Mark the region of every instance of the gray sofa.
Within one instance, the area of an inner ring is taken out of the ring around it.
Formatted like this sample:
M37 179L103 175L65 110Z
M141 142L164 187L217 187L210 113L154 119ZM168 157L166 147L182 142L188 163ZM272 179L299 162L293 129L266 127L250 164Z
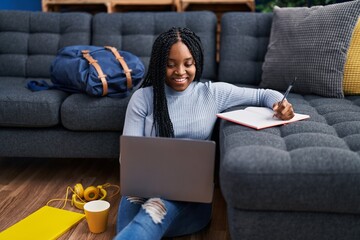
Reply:
M216 63L216 17L212 12L160 13L126 13L106 14L17 12L0 11L0 157L89 158L117 158L119 154L119 137L122 131L125 111L129 98L119 99L105 97L96 98L81 94L69 94L55 90L32 92L25 88L27 80L50 79L49 67L58 49L65 46L78 44L111 45L139 56L147 67L150 55L152 43L157 35L172 26L187 26L196 32L202 39L205 49L204 79L214 81L222 81L249 87L258 87L262 77L262 67L267 49L272 21L272 14L248 13L226 13L221 20L220 63ZM298 113L308 114L312 117L308 120L258 131L221 120L215 130L220 151L220 186L227 204L228 222L231 238L245 240L292 240L305 239L342 240L359 239L360 233L360 143L360 97L329 98L291 93L289 99Z
M148 65L152 44L157 35L173 26L187 26L197 33L203 40L205 51L205 59L204 78L211 80L216 80L216 15L210 12L189 12L179 14L175 12L106 14L102 13L92 15L85 13L53 13L10 11L0 11L0 157L40 157L71 158L117 158L119 154L119 140L123 127L125 112L129 98L121 99L105 97L101 98L95 98L82 94L68 94L64 92L55 90L32 92L25 87L28 81L44 79L49 80L51 63L60 48L70 45L94 45L101 46L110 45L122 50L128 51L140 57L146 66Z
M360 240L360 96L345 96L345 98L329 98L313 95L290 93L288 99L293 105L296 112L310 115L311 119L278 127L270 128L258 131L225 121L220 122L220 179L221 189L227 204L228 221L232 239L248 240ZM218 80L253 87L257 87L261 81L262 67L268 47L273 14L228 13L222 17L221 53L220 58Z

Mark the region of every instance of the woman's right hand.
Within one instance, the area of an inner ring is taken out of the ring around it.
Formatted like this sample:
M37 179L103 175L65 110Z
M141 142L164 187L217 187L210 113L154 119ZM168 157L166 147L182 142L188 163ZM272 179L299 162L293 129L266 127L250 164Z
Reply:
M285 99L284 101L275 103L273 104L274 116L282 120L288 120L292 119L295 115L293 108L291 103L290 103Z

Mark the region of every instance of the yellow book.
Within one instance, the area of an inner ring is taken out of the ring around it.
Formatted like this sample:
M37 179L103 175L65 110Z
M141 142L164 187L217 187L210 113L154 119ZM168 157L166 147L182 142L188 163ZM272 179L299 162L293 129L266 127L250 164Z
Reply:
M86 216L83 214L57 208L46 206L44 206L20 221L0 233L0 240L45 240L56 239Z

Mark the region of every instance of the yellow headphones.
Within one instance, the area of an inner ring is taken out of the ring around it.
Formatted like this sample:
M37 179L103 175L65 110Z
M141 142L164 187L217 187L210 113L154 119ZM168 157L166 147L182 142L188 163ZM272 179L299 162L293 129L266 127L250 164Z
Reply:
M85 204L89 201L97 200L101 200L105 199L107 195L107 191L103 188L103 185L98 185L97 187L93 186L90 186L84 189L83 185L81 183L77 183L74 187L73 195L72 196L71 205L76 207L79 209L83 210Z
M65 198L61 199L52 199L47 202L48 207L50 203L54 201L64 201L64 203L61 209L64 209L68 201L71 201L71 205L81 210L83 210L86 203L90 201L97 200L104 200L107 196L107 191L104 189L112 187L117 189L114 191L109 191L113 194L107 197L110 198L116 195L120 192L120 186L107 183L100 185L99 184L96 188L95 186L90 186L84 189L83 185L80 183L76 183L73 190L69 185L66 190L66 194ZM68 197L69 192L73 192L71 200Z

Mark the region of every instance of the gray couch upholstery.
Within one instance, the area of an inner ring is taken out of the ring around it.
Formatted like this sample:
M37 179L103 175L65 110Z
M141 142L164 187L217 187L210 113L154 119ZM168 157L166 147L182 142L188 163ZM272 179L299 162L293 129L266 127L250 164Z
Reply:
M227 203L230 231L232 239L251 240L277 240L332 239L351 240L360 239L360 155L360 96L349 96L342 99L326 98L315 95L302 95L290 93L289 100L293 105L296 112L311 115L309 120L258 131L222 120L220 124L220 149L221 153L220 172L221 189ZM227 13L222 19L221 51L219 67L219 80L236 84L256 87L261 79L261 67L265 57L272 21L272 14Z
M167 12L153 12L108 14L102 13L92 15L85 13L54 13L7 11L0 11L0 146L0 156L5 157L107 158L117 158L119 154L119 140L123 127L125 112L129 98L119 99L106 97L100 98L95 98L82 94L68 94L61 91L53 90L32 92L25 87L28 80L50 79L50 64L60 48L70 45L96 45L101 46L110 45L139 56L147 67L150 57L152 44L157 35L173 26L189 27L201 37L204 45L205 57L204 78L215 81L217 68L216 57L216 17L214 13L208 12L189 12L185 13Z
M204 78L213 81L223 81L242 86L257 87L261 81L262 67L268 44L272 20L272 14L234 12L223 15L221 31L219 66L216 61L216 15L210 12L188 12L184 13L166 12L123 13L109 14L18 12L0 11L0 157L92 158L117 158L119 154L119 140L123 127L125 111L129 98L119 99L106 97L96 98L81 94L69 94L55 90L32 92L25 87L27 80L50 79L49 67L59 48L70 45L111 45L139 56L147 67L153 42L157 35L173 26L188 26L201 37L205 50ZM354 96L341 99L326 98L315 95L302 95L291 93L289 98L296 112L311 115L309 120L258 131L222 120L216 127L220 152L220 186L227 205L228 223L232 239L251 240L314 240L354 240L360 237L360 96Z

